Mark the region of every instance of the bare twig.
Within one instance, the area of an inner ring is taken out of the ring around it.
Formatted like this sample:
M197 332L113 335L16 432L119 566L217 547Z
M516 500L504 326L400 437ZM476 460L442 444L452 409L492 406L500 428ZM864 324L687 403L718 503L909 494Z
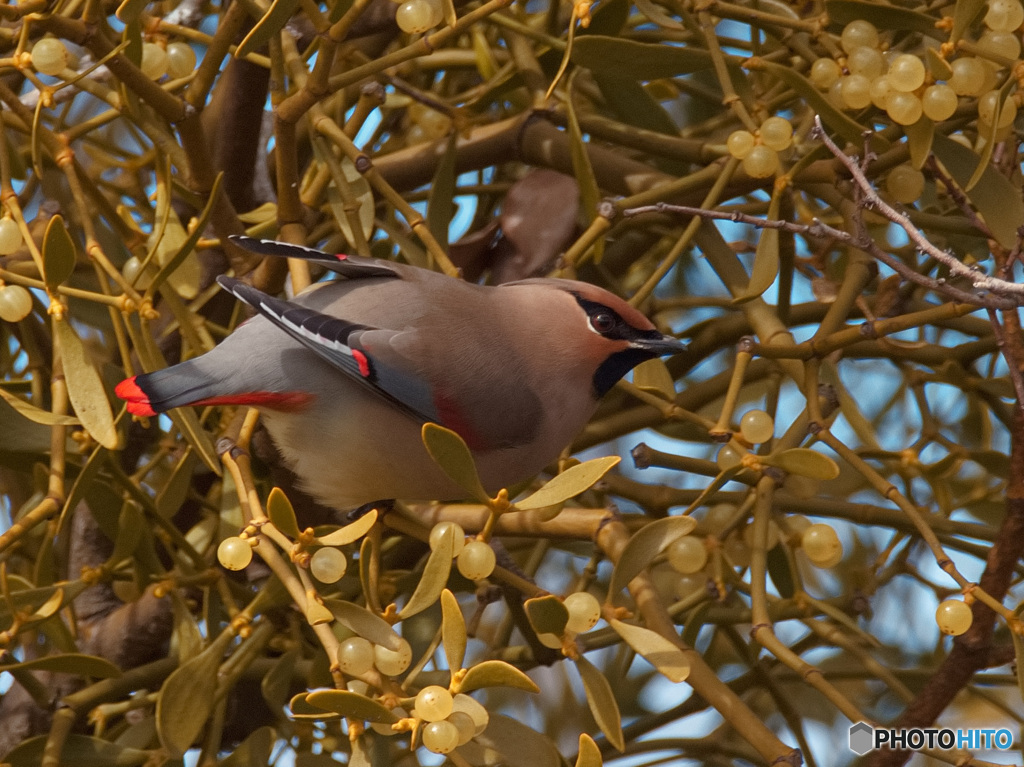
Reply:
M831 226L817 219L808 225L779 220L766 220L738 212L724 212L689 206L658 203L624 210L622 216L629 217L649 213L670 213L700 217L712 220L726 220L762 228L770 228L815 238L831 238L853 247L863 250L895 271L905 279L944 295L953 300L986 308L1007 309L1024 304L1024 295L1020 299L990 295L986 296L966 291L949 284L942 278L931 278L921 274L891 254L884 251L866 234L854 235L848 232Z
M847 155L834 143L824 130L820 116L815 116L815 132L829 150L847 169L864 195L864 204L875 209L887 219L901 227L919 250L948 267L952 274L968 278L977 290L987 290L1000 294L1024 296L1024 284L1015 283L982 274L978 268L965 265L951 254L936 247L914 226L908 217L885 202L877 193L854 158Z

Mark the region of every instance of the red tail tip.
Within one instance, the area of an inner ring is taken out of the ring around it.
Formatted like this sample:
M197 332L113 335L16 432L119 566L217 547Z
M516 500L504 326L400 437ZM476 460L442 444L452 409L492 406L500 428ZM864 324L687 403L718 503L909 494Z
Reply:
M140 388L136 381L137 375L120 382L115 388L115 392L118 397L126 401L128 412L133 415L144 416L153 416L157 414L150 404L148 395Z

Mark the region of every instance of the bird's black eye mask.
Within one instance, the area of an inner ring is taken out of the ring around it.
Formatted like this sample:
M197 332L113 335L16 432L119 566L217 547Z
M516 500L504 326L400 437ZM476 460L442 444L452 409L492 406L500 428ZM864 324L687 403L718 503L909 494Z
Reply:
M578 294L572 293L578 303L587 315L589 327L596 333L608 339L629 341L638 332L626 323L617 312L602 304L584 298Z
M630 342L645 340L654 340L662 338L662 334L655 329L639 329L628 323L614 310L601 303L589 300L574 292L574 298L587 315L590 328L596 333L611 340L619 340Z
M592 301L573 293L578 303L587 315L590 328L596 333L610 340L619 340L630 343L647 338L660 338L661 334L655 330L640 330L627 323L616 311L600 303ZM627 373L642 362L659 355L646 349L630 347L611 354L596 370L592 382L595 395L600 398L605 394Z

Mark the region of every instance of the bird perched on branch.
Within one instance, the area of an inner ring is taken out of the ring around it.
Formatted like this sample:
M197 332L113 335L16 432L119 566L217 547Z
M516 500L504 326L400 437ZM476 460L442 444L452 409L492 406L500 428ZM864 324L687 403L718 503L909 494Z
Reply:
M422 424L433 421L458 433L471 449L484 487L491 493L538 473L568 445L595 411L599 398L639 362L685 349L680 340L661 334L645 316L618 297L591 284L563 279L530 279L492 287L473 284L413 266L323 252L279 242L236 237L235 242L260 255L301 258L336 272L344 279L318 284L289 301L269 296L233 278L217 278L221 285L258 312L211 352L171 367L121 381L116 390L132 415L149 416L185 405L247 405L259 408L269 433L307 492L328 506L343 510L386 499L454 499L464 495L430 458L421 440Z

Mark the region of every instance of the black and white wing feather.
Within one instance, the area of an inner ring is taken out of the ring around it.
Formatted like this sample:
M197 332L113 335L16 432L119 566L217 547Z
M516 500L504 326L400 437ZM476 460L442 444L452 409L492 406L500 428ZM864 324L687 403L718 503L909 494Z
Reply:
M390 400L421 421L440 421L429 382L419 375L411 361L395 353L389 341L401 332L376 328L334 317L272 297L238 280L221 276L217 283L251 306L273 323L349 377Z

